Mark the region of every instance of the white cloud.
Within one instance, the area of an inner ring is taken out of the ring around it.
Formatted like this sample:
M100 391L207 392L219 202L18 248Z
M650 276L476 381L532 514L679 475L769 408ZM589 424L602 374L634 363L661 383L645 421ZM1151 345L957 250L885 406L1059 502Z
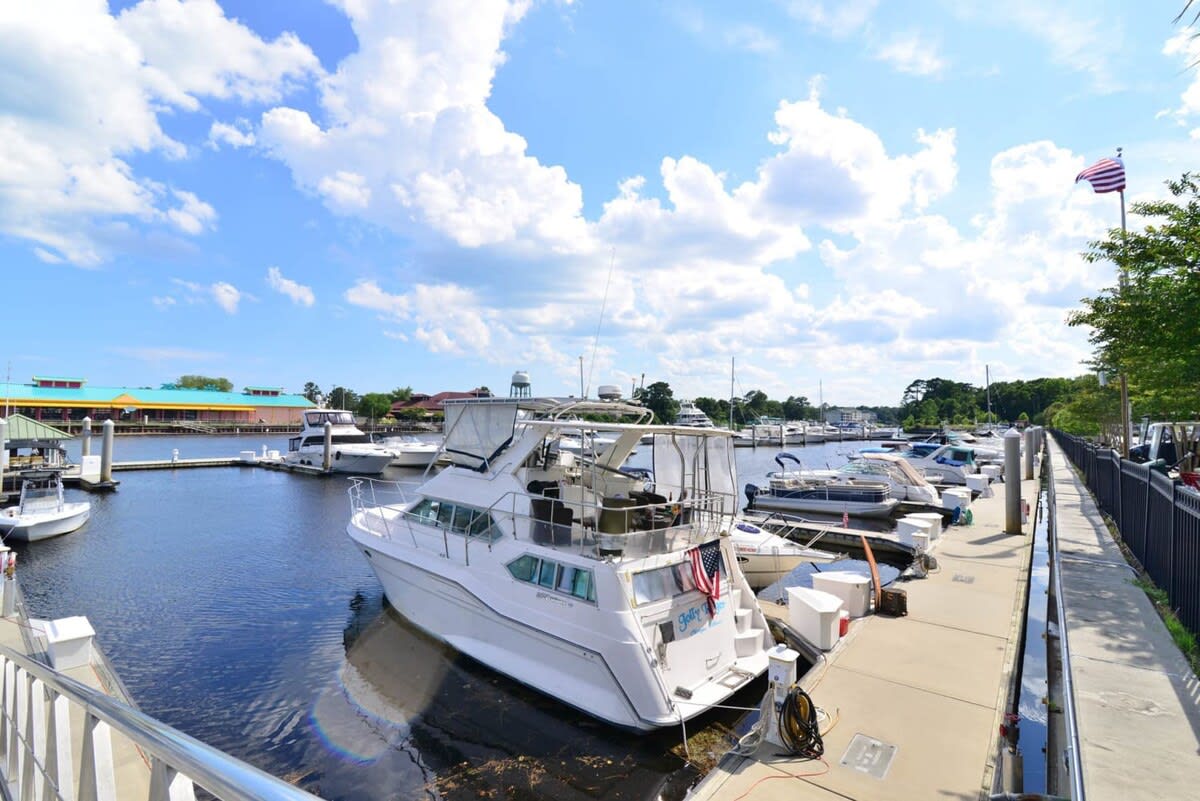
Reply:
M1054 62L1091 76L1094 89L1101 92L1112 92L1120 88L1109 62L1110 55L1125 50L1121 25L1109 16L1096 15L1094 4L1068 4L1046 3L1041 0L1014 0L1004 6L1004 13L997 16L998 20L1011 22L1026 33L1044 42L1049 48L1051 58ZM994 14L994 7L989 7L983 13Z
M193 193L182 190L172 190L173 196L182 203L179 207L170 209L165 212L167 218L178 228L185 233L195 235L202 233L206 228L212 228L217 218L217 214L211 205L201 200Z
M785 7L793 17L834 36L845 36L866 26L878 4L878 0L788 0Z
M1190 118L1200 114L1200 69L1196 69L1195 65L1200 59L1200 38L1197 38L1196 31L1189 28L1181 31L1167 40L1162 51L1164 55L1176 57L1181 64L1190 71L1191 81L1181 95L1179 106L1171 112L1182 124ZM1198 138L1197 131L1192 131L1192 138Z
M171 193L135 173L130 160L148 152L172 159L186 156L186 147L166 134L160 125L159 114L198 109L203 98L268 101L318 68L314 55L289 34L266 43L236 21L226 18L213 0L144 0L114 17L103 0L60 0L53 2L7 4L0 18L0 153L0 232L28 242L47 253L80 266L96 266L109 258L112 238L104 233L113 223L149 225L164 221L189 234L210 226L212 209L197 198L190 207L181 190ZM178 208L164 207L173 198L185 202Z
M922 76L940 76L947 66L945 62L938 54L936 44L925 40L918 34L909 32L895 35L875 48L874 53L875 58L890 63L900 72Z
M218 121L214 121L210 128L207 145L213 149L218 149L221 144L225 144L235 148L249 147L255 144L256 138L248 123L239 119L234 125L228 124Z
M176 305L177 301L174 297L168 295L166 296L155 296L151 298L152 304L157 308L164 311Z
M234 286L226 282L218 282L211 285L210 290L213 300L227 313L232 315L237 313L239 303L242 298L242 293Z
M34 250L35 256L42 262L50 264L58 264L63 263L64 260L59 256L37 246Z
M273 266L268 268L267 275L267 281L269 286L276 291L290 298L295 304L310 307L315 304L315 296L311 288L283 276L279 268Z
M665 11L680 27L706 46L717 48L763 54L775 52L779 49L779 41L759 27L750 23L730 21L725 19L711 20L700 8L685 6L668 6Z
M278 107L263 113L258 142L291 168L297 184L320 195L335 213L354 213L410 236L435 236L467 248L520 243L526 247L563 253L586 250L588 230L581 215L582 193L561 167L545 166L527 153L525 139L509 131L487 106L495 71L505 57L500 47L505 31L523 17L529 3L498 0L457 0L434 3L358 0L342 3L360 44L358 51L344 59L322 85L323 126L301 109Z

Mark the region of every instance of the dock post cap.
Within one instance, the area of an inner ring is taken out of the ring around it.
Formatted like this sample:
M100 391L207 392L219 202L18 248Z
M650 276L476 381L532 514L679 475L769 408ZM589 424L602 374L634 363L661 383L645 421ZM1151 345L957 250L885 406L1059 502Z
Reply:
M1004 435L1005 438L1016 437L1018 438L1022 436L1020 432L1014 427L1012 427L1006 431Z

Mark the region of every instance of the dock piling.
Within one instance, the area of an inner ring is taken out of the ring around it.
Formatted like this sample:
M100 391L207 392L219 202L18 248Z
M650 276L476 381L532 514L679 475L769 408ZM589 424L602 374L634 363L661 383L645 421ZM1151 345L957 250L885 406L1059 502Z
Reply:
M82 421L81 444L81 457L85 457L91 455L92 423L91 418L85 416Z
M1037 432L1035 428L1029 428L1025 430L1024 441L1024 480L1032 480L1034 477L1034 455Z
M1004 436L1005 531L1008 534L1022 534L1021 495L1021 479L1020 454L1021 434L1014 428L1010 428Z
M327 421L324 425L323 469L327 472L332 469L332 427L331 423Z
M7 470L8 466L7 429L7 420L4 418L0 418L0 474Z
M112 482L113 442L115 425L112 419L108 419L103 422L102 431L101 461L100 472L100 480L102 484Z

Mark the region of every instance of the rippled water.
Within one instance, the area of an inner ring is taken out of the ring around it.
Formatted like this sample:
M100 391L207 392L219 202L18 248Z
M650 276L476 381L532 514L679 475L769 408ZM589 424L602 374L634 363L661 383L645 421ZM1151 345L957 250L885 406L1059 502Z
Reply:
M94 505L91 521L78 533L18 548L22 586L33 615L50 618L85 614L135 700L145 712L328 799L476 798L483 797L638 799L679 796L696 775L671 750L680 740L674 730L640 738L596 723L431 641L386 607L375 575L344 533L348 512L345 478L310 477L238 467L118 473L119 491L101 496L68 489L72 500L88 496ZM286 437L120 437L115 444L115 460L186 458L236 455L238 451L286 447ZM774 449L737 450L743 481L761 477L773 466ZM832 443L800 450L809 466L840 463L854 443ZM733 713L717 713L699 722L732 724ZM396 471L388 477L415 482L420 472ZM760 687L736 700L753 707Z

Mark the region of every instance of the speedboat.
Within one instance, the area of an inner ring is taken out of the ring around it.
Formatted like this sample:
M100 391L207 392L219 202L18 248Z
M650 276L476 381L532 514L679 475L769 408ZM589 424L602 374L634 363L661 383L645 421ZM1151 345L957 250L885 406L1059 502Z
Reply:
M23 472L20 499L17 505L0 510L0 536L6 541L32 542L72 532L83 526L90 517L90 502L65 502L60 474L57 470Z
M314 409L305 411L302 416L303 426L300 435L289 439L289 451L282 456L285 463L319 467L324 466L325 425L330 424L330 467L333 471L363 475L376 475L382 473L394 457L389 450L371 441L355 424L353 412L343 410Z
M733 525L731 537L741 569L751 587L756 590L766 587L790 573L802 563L827 563L842 558L842 554L806 547L745 521L739 521Z
M390 465L396 467L424 469L435 461L440 451L439 443L419 439L411 436L404 437L390 437L382 440L377 443L390 452L392 457Z
M925 476L941 483L961 485L966 485L966 476L979 472L974 448L950 444L940 445L933 443L912 443L909 449L898 454L912 466L924 472Z
M409 495L398 483L356 478L350 489L351 515L346 532L374 569L390 605L419 628L491 668L600 720L629 730L646 731L676 725L720 703L766 670L772 638L729 537L736 515L736 480L731 431L650 424L646 408L617 402L516 398L471 399L445 401L445 448L451 463ZM553 446L561 436L577 436L580 429L616 435L616 442L599 456L585 460ZM645 434L651 434L653 473L619 469ZM568 416L615 418L623 422L586 422Z
M892 497L890 485L883 481L842 476L822 477L804 469L799 459L790 453L780 453L775 460L782 470L768 474L768 487L760 488L753 484L746 484L745 493L750 508L794 512L804 512L863 517L889 517L900 503ZM796 469L788 470L783 460L790 460L796 464Z
M714 424L707 414L700 409L694 402L687 400L680 401L680 409L676 416L675 425L688 427L713 428Z

